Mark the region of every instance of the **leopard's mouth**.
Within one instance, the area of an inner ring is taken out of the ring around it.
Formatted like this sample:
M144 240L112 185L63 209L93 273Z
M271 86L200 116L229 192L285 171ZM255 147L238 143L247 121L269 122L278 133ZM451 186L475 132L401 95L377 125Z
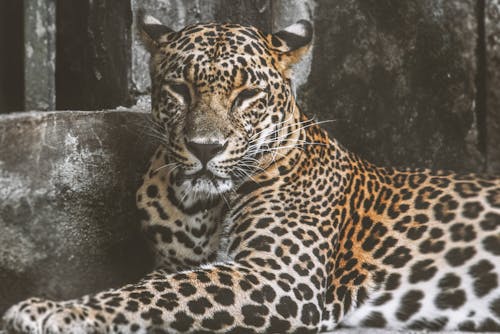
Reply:
M205 169L203 169L192 174L187 174L185 173L181 176L183 180L189 180L194 183L198 181L199 180L211 182L226 180L229 178L225 178L217 176L210 171L204 168Z

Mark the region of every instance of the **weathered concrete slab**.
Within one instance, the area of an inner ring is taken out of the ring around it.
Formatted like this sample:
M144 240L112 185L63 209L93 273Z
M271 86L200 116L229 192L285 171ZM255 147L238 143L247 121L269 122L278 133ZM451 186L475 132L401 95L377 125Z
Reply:
M108 111L104 112L71 112L25 113L0 116L0 315L10 305L29 296L35 295L58 299L72 298L137 279L149 269L150 259L139 230L139 221L135 207L135 192L140 182L140 178L153 151L153 146L147 134L147 114L125 111Z
M486 111L487 109L486 122L487 127L486 131L487 145L488 171L495 173L500 173L500 0L486 0L485 17L486 64L486 86L487 90L486 94Z
M320 119L334 119L333 123L326 125L332 134L353 151L374 162L385 165L421 166L481 171L484 167L484 159L477 147L477 129L475 121L475 93L476 58L475 53L477 35L476 0L441 1L437 0L413 0L405 1L373 0L339 1L317 0L315 23L316 40L313 52L311 75L300 95L304 107L310 115L318 115Z
M56 23L55 8L56 7L55 0L32 0L24 2L24 38L25 46L24 65L25 101L24 110L55 110L55 78L56 34L55 27Z

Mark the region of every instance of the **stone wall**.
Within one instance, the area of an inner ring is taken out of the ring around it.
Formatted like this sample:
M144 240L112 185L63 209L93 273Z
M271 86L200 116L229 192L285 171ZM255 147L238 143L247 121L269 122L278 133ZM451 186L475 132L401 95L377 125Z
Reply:
M500 172L500 105L499 0L356 0L352 1L300 0L184 0L137 0L114 2L103 0L73 2L57 0L56 104L58 109L81 109L88 110L136 105L147 110L149 102L148 56L140 44L134 26L132 13L140 6L174 29L180 29L187 24L210 21L238 22L255 25L264 30L273 32L299 19L307 18L314 22L316 32L312 51L296 69L295 83L301 107L308 114L322 120L333 120L324 126L350 149L379 164L405 166L420 166L482 172ZM37 33L25 25L27 38ZM35 52L34 61L40 61L44 56ZM39 83L34 85L45 89L41 74ZM33 60L26 58L28 68Z
M325 0L213 0L77 1L51 0L26 2L24 8L16 0L7 0L2 3L2 25L0 29L0 43L10 46L0 61L0 112L23 109L80 109L89 110L137 105L147 109L149 86L147 63L148 56L138 41L133 22L133 12L141 6L173 28L180 29L187 24L217 20L253 24L266 31L275 31L299 19L306 18L314 22L316 32L313 51L296 69L296 84L302 108L311 116L334 121L324 126L346 146L377 163L496 172L500 167L500 151L498 147L500 128L499 4L498 0L410 0L406 1L382 0L331 1ZM12 60L18 59L20 46L24 57L24 70L15 72L19 65ZM15 27L23 16L21 27ZM23 103L12 101L24 99Z

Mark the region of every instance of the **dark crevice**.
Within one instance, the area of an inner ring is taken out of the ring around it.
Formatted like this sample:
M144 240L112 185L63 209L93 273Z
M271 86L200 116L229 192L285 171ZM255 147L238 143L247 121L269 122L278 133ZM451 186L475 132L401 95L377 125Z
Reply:
M0 96L0 113L15 111L20 111L24 109L24 37L23 14L23 1L15 0L0 0Z
M485 0L478 0L476 6L477 28L476 60L477 64L476 75L476 111L478 134L478 150L484 155L486 163L488 162L487 151L487 84L486 43L485 20Z
M90 100L86 75L89 70L88 57L86 52L89 48L87 36L88 26L89 5L87 1L76 2L72 1L58 0L56 3L56 32L57 36L56 55L56 107L58 110L75 109L90 109L91 105L88 105Z
M120 106L128 106L132 104L128 82L131 59L131 38L132 14L130 1L112 1L108 0L80 1L57 0L57 15L56 80L57 99L56 103L57 109L91 110L113 108Z

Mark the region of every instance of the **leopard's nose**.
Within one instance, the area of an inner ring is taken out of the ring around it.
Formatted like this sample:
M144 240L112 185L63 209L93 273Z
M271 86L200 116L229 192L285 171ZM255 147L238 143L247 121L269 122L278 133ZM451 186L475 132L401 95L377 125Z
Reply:
M224 145L220 143L199 143L192 141L187 141L186 144L187 147L190 152L197 157L204 166L213 158L224 150L227 146L227 141Z

